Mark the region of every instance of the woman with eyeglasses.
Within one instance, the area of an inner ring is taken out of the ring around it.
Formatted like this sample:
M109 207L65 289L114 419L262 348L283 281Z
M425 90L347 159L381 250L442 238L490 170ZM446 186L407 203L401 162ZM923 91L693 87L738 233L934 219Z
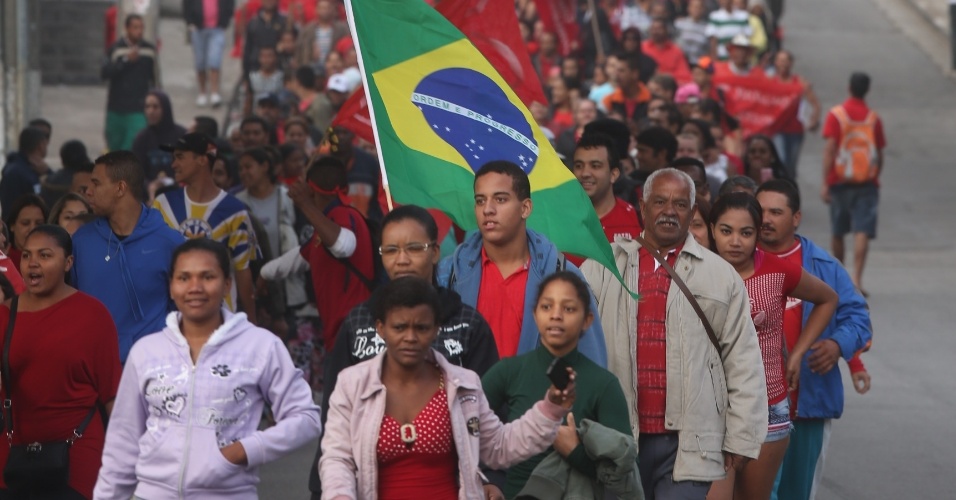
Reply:
M385 270L390 280L412 275L434 284L434 270L440 258L440 250L437 243L438 229L434 218L423 208L413 205L404 205L390 212L383 220L380 252ZM498 351L490 328L482 316L472 307L463 303L455 291L435 286L440 302L439 331L431 347L442 355L452 364L466 368L482 375L498 361ZM353 308L346 317L337 335L333 351L326 357L324 379L323 420L328 415L329 400L342 370L374 357L386 349L385 341L377 334L372 313L372 301L368 300ZM309 488L315 493L321 493L317 467L312 468ZM320 449L316 456L316 463L321 455Z

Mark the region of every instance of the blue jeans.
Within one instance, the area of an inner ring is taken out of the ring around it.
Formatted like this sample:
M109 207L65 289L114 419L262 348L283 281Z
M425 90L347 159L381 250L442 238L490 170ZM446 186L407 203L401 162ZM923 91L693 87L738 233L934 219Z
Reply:
M773 137L773 141L787 172L790 179L796 179L796 172L803 141L804 139L804 133L778 133Z
M197 28L192 31L190 39L193 50L196 72L202 72L208 70L220 70L225 42L225 34L223 29L219 28Z

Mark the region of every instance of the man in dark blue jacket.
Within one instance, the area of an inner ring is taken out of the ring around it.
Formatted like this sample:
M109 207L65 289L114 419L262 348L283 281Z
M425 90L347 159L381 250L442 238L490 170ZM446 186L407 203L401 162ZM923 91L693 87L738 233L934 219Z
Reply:
M41 186L40 176L46 173L49 169L45 162L49 137L43 130L33 127L27 127L20 132L18 144L18 151L11 153L8 157L8 161L2 172L2 180L0 180L0 207L4 215L8 214L15 201L24 194L39 194Z
M773 498L783 500L806 500L811 499L822 476L826 444L829 440L832 420L842 416L844 404L843 383L837 363L841 356L847 361L871 342L872 334L869 314L864 298L857 292L849 275L839 262L808 239L796 234L801 219L799 190L791 181L779 179L766 182L758 190L756 195L763 211L763 225L760 232L760 248L782 258L800 263L807 272L821 279L839 295L838 307L829 324L802 362L798 391L791 394L791 415L794 427ZM813 308L813 304L789 299L783 322L788 347L792 347L791 339L798 335Z
M144 175L143 168L132 153L127 151L114 151L96 159L91 181L90 200L94 213L101 217L81 227L73 237L75 263L72 269L72 283L78 289L100 300L111 313L119 334L120 359L124 363L131 347L140 337L163 330L168 312L174 308L168 292L172 253L185 239L181 233L169 227L159 212L144 205Z

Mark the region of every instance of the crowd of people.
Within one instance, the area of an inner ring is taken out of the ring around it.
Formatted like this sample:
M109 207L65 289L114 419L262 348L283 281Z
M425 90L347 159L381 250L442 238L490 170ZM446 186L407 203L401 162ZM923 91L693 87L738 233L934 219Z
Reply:
M873 337L862 282L868 242L875 237L884 134L878 115L865 104L871 81L863 72L850 76L847 100L825 113L810 84L794 72L795 55L782 47L782 2L751 0L610 0L567 3L577 10L570 28L540 16L538 0L514 1L521 37L548 99L528 108L590 200L612 249L616 269L562 251L527 223L536 206L527 172L509 161L490 161L477 170L472 193L477 230L466 233L433 209L387 205L375 148L359 130L332 122L362 81L356 50L339 0L187 0L183 13L194 52L198 109L224 104L220 71L233 21L232 56L242 59L241 121L224 129L209 115L196 116L188 128L176 123L170 96L157 88L157 45L144 39L144 18L129 14L101 69L109 87L104 129L108 152L93 159L79 140L62 144L58 171L46 164L53 123L35 118L23 132L0 177L0 328L5 332L2 363L3 424L10 446L0 448L0 499L256 498L258 468L321 436L308 482L314 498L485 498L812 499L820 480L832 423L844 410L839 358L847 360L857 392L866 393L871 380L860 358ZM765 134L747 132L728 108L720 74L800 84L800 107ZM822 123L825 142L821 199L830 205L833 255L799 234L802 197L796 182L802 143ZM853 272L843 269L845 234L854 234ZM38 477L32 466L70 466Z

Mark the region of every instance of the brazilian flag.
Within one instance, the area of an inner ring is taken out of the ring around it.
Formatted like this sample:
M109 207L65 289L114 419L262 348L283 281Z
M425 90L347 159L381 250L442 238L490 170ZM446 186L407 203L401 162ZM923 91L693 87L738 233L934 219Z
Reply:
M549 237L560 250L596 259L617 274L611 250L591 202L569 169L563 164L523 103L467 37L423 0L347 0L346 5L365 84L380 157L384 165L390 192L397 202L444 210L461 228L475 229L473 186L475 172L488 161L507 160L519 165L530 177L533 205L529 226Z

